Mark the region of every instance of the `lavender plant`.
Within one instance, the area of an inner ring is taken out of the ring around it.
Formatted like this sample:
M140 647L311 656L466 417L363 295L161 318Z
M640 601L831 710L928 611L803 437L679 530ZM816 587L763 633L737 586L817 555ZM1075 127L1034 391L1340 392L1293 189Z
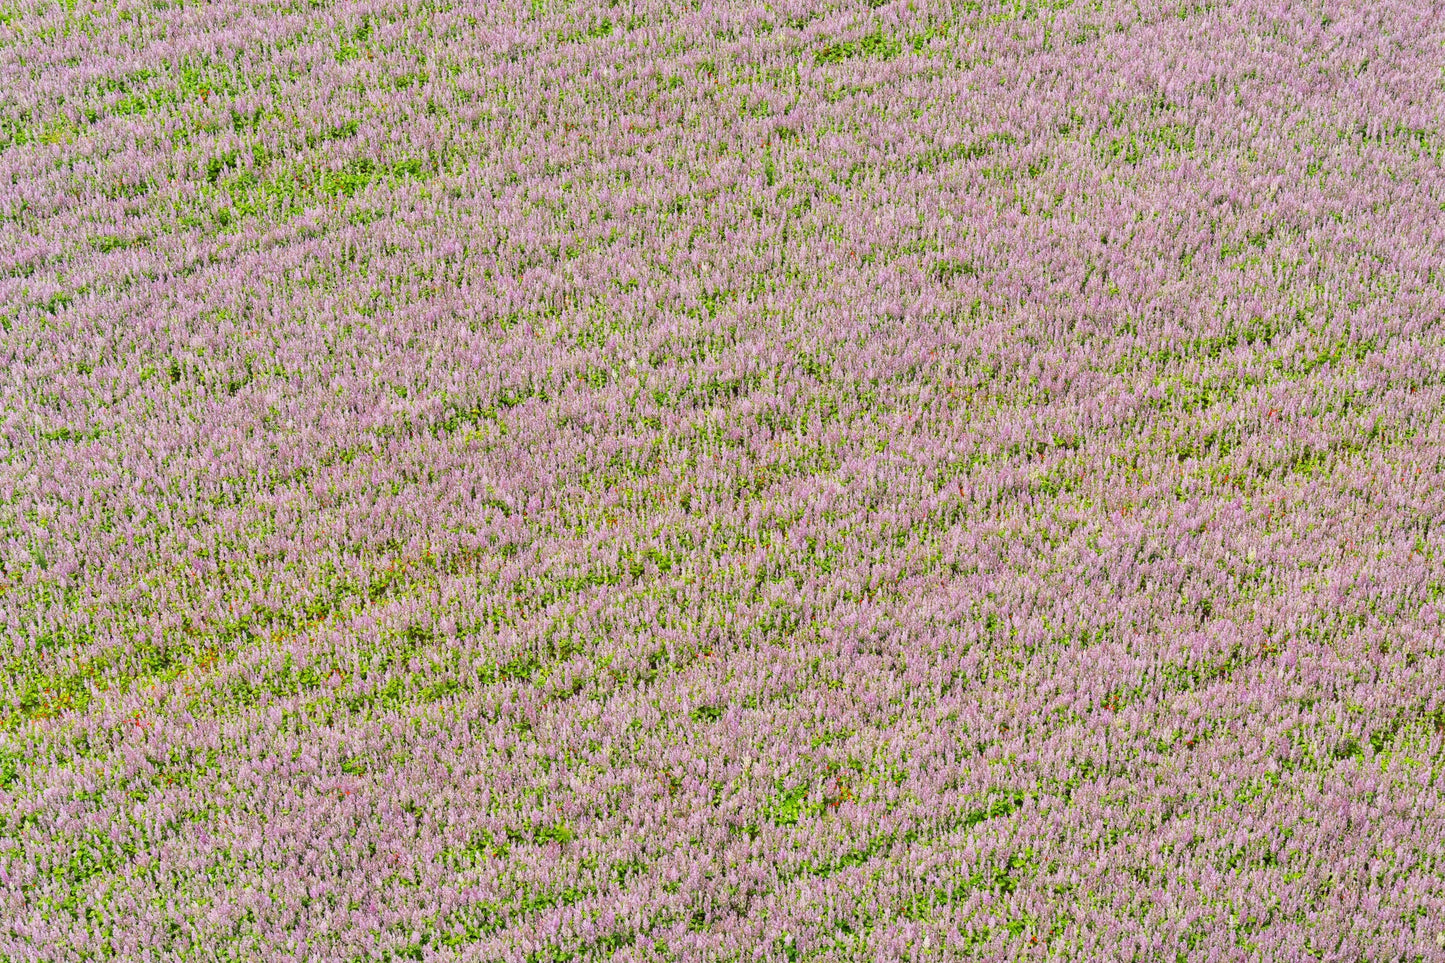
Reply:
M1445 390L1445 14L1428 1L910 0L745 3L668 0L2 0L0 46L0 959L631 960L1445 960L1445 439L1439 415Z

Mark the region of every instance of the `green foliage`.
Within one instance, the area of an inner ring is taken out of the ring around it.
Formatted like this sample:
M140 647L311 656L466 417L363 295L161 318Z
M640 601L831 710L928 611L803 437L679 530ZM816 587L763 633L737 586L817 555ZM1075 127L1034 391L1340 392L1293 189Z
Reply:
M5 750L0 750L0 790L8 789L17 783L23 768L24 758L17 752Z
M854 41L830 42L816 51L815 58L818 64L832 64L856 57L884 60L892 59L901 53L903 46L902 41L884 34L879 30Z

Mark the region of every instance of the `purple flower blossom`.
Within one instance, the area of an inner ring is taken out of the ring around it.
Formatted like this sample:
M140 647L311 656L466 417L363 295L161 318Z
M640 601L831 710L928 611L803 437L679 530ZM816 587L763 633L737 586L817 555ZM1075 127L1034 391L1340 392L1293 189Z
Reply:
M1442 361L1445 105L1437 11L1427 4L892 2L679 4L674 2L49 4L35 0L0 10L0 959L258 957L465 960L1445 959Z

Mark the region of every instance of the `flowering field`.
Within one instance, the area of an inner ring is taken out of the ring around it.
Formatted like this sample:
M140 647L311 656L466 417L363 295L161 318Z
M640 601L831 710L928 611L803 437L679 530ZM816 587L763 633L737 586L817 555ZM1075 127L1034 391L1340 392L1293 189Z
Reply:
M258 960L1445 960L1445 7L1429 0L1288 3L1281 0L610 0L0 0L0 960Z

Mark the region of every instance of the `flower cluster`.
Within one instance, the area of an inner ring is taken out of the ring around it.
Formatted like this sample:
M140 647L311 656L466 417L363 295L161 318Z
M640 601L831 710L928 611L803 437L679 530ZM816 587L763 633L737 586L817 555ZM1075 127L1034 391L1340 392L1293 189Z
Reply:
M1445 960L1445 92L1440 9L1424 0L751 0L9 0L0 19L0 960L215 959L579 961L1075 959Z

